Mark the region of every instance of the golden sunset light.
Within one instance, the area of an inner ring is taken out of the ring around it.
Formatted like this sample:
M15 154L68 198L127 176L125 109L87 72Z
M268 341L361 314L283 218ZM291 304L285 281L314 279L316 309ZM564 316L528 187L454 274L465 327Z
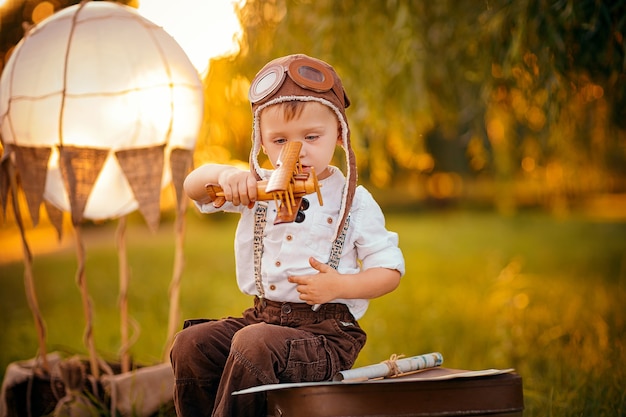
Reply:
M156 24L163 27L180 45L186 53L193 64L201 74L207 72L210 58L237 52L238 47L236 39L241 33L241 28L234 10L235 5L242 0L182 0L175 2L164 0L142 0L139 5L138 10L142 15Z

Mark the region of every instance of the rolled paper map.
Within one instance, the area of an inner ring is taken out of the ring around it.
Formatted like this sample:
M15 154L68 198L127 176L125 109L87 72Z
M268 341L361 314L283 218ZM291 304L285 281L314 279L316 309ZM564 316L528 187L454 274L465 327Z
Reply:
M341 371L334 377L333 381L354 380L360 380L387 377L409 372L440 366L443 362L442 354L438 352L425 354L411 357L385 361L378 364L372 365Z

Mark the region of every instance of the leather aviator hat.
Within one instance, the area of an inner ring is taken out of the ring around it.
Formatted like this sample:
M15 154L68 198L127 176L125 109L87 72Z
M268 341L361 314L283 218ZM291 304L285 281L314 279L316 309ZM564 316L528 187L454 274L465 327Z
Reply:
M295 54L275 59L266 64L257 74L253 80L249 92L249 99L251 103L253 115L253 127L252 138L253 144L250 156L250 165L252 173L261 180L261 170L258 160L258 155L261 149L261 140L259 118L260 113L264 108L276 104L291 101L315 101L327 106L336 114L340 124L342 139L342 146L346 155L346 181L339 216L341 220L337 225L336 233L337 237L343 228L350 210L356 187L357 179L356 159L350 141L350 131L345 111L350 102L344 90L340 79L333 67L323 61L301 54Z

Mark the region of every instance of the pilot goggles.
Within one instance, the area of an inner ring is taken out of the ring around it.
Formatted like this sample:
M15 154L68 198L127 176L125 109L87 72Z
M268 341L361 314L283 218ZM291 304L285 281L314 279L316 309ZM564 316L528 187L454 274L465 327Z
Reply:
M296 59L286 65L278 63L269 66L256 76L252 83L249 92L249 99L251 104L255 104L276 93L280 87L284 84L287 75L296 84L302 88L319 93L324 93L332 90L345 108L344 94L341 88L335 84L335 80L332 71L321 63L305 57Z

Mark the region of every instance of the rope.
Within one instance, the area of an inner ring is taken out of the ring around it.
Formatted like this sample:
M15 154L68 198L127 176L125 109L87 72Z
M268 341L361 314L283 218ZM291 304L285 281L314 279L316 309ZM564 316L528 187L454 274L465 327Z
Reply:
M398 360L404 357L406 355L402 355L392 354L389 359L382 362L383 363L389 368L389 372L385 377L385 378L398 376L398 375L402 374L398 366L397 361Z
M122 373L130 371L130 357L129 348L130 350L128 323L129 323L128 302L129 273L126 246L126 234L127 214L118 219L118 225L116 233L119 264L119 300L121 341L120 353L121 369Z
M85 272L85 267L86 259L84 245L82 237L82 230L80 224L74 225L77 251L78 266L75 279L81 294L84 315L86 321L83 339L85 344L88 349L91 373L97 379L100 375L100 370L98 364L98 357L94 339L93 328L93 308L87 287Z
M12 201L12 205L15 217L20 233L24 257L24 282L27 301L35 323L39 345L38 355L42 361L42 366L45 373L50 373L50 367L47 356L46 337L46 326L40 309L35 287L33 269L33 257L27 240L18 200L18 189L16 173L14 168L9 159L2 162L6 165L6 173L9 178Z

